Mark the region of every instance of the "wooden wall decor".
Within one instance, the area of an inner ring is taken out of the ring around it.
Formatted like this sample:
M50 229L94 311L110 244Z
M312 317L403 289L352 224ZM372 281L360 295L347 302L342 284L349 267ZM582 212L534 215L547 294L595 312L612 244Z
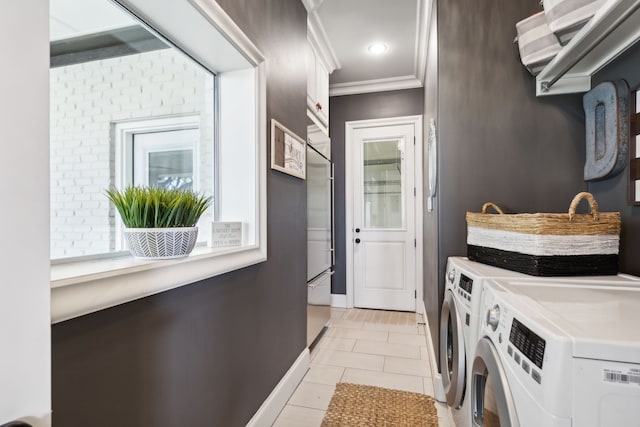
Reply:
M306 179L306 144L305 140L298 136L273 118L271 121L271 168L302 179Z
M640 97L640 91L636 90L632 95L630 101L631 114L630 119L630 133L629 162L628 175L629 179L628 186L628 204L633 205L640 205L640 148L638 144L640 141L638 135L640 135L640 111L638 111L640 104L637 99Z

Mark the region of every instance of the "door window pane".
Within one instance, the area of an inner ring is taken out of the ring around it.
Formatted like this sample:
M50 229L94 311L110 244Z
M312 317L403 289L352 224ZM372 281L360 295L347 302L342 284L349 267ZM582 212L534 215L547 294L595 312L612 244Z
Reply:
M192 150L177 150L175 151L153 152L148 153L148 178L150 186L170 189L193 190L193 154Z
M403 169L404 153L403 140L366 141L363 145L363 185L364 215L363 222L366 228L390 229L403 227L404 219Z

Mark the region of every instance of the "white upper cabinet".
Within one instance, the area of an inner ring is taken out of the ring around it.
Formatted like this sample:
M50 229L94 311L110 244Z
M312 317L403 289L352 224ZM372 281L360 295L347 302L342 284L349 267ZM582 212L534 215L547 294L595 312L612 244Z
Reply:
M325 157L330 160L331 158L331 141L326 131L322 129L314 123L314 124L307 126L307 142L321 154Z
M320 122L322 126L328 129L329 119L329 73L327 67L319 54L310 42L308 48L308 52L307 69L308 73L307 88L307 107L316 119Z
M331 46L326 33L318 16L317 11L323 0L301 0L308 12L307 23L307 38L308 42L307 67L307 114L323 133L328 136L329 120L329 75L335 70L340 68L340 64Z
M591 80L592 76L637 42L640 38L640 0L608 0L589 21L536 77L536 92L538 96L568 93L576 93L585 92L591 89Z

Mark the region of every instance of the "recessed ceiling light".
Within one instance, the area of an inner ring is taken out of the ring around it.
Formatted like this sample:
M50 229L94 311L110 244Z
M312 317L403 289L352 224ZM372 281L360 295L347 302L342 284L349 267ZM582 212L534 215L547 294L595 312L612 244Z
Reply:
M374 43L369 46L368 49L369 52L374 55L379 55L383 53L387 50L387 46L383 43Z

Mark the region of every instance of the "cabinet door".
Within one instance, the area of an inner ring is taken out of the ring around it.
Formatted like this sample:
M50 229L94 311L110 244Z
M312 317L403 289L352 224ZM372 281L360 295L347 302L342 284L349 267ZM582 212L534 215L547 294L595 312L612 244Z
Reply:
M328 111L329 105L329 79L328 70L317 53L310 44L308 44L307 55L307 106L313 115L324 127L328 127L328 123L329 115Z
M317 76L316 67L316 56L314 51L310 44L307 44L307 104L308 108L315 112L315 108L317 96L316 91L316 74Z
M321 121L328 126L329 114L329 77L328 70L320 60L316 60L316 101L321 106L317 109L317 113Z

